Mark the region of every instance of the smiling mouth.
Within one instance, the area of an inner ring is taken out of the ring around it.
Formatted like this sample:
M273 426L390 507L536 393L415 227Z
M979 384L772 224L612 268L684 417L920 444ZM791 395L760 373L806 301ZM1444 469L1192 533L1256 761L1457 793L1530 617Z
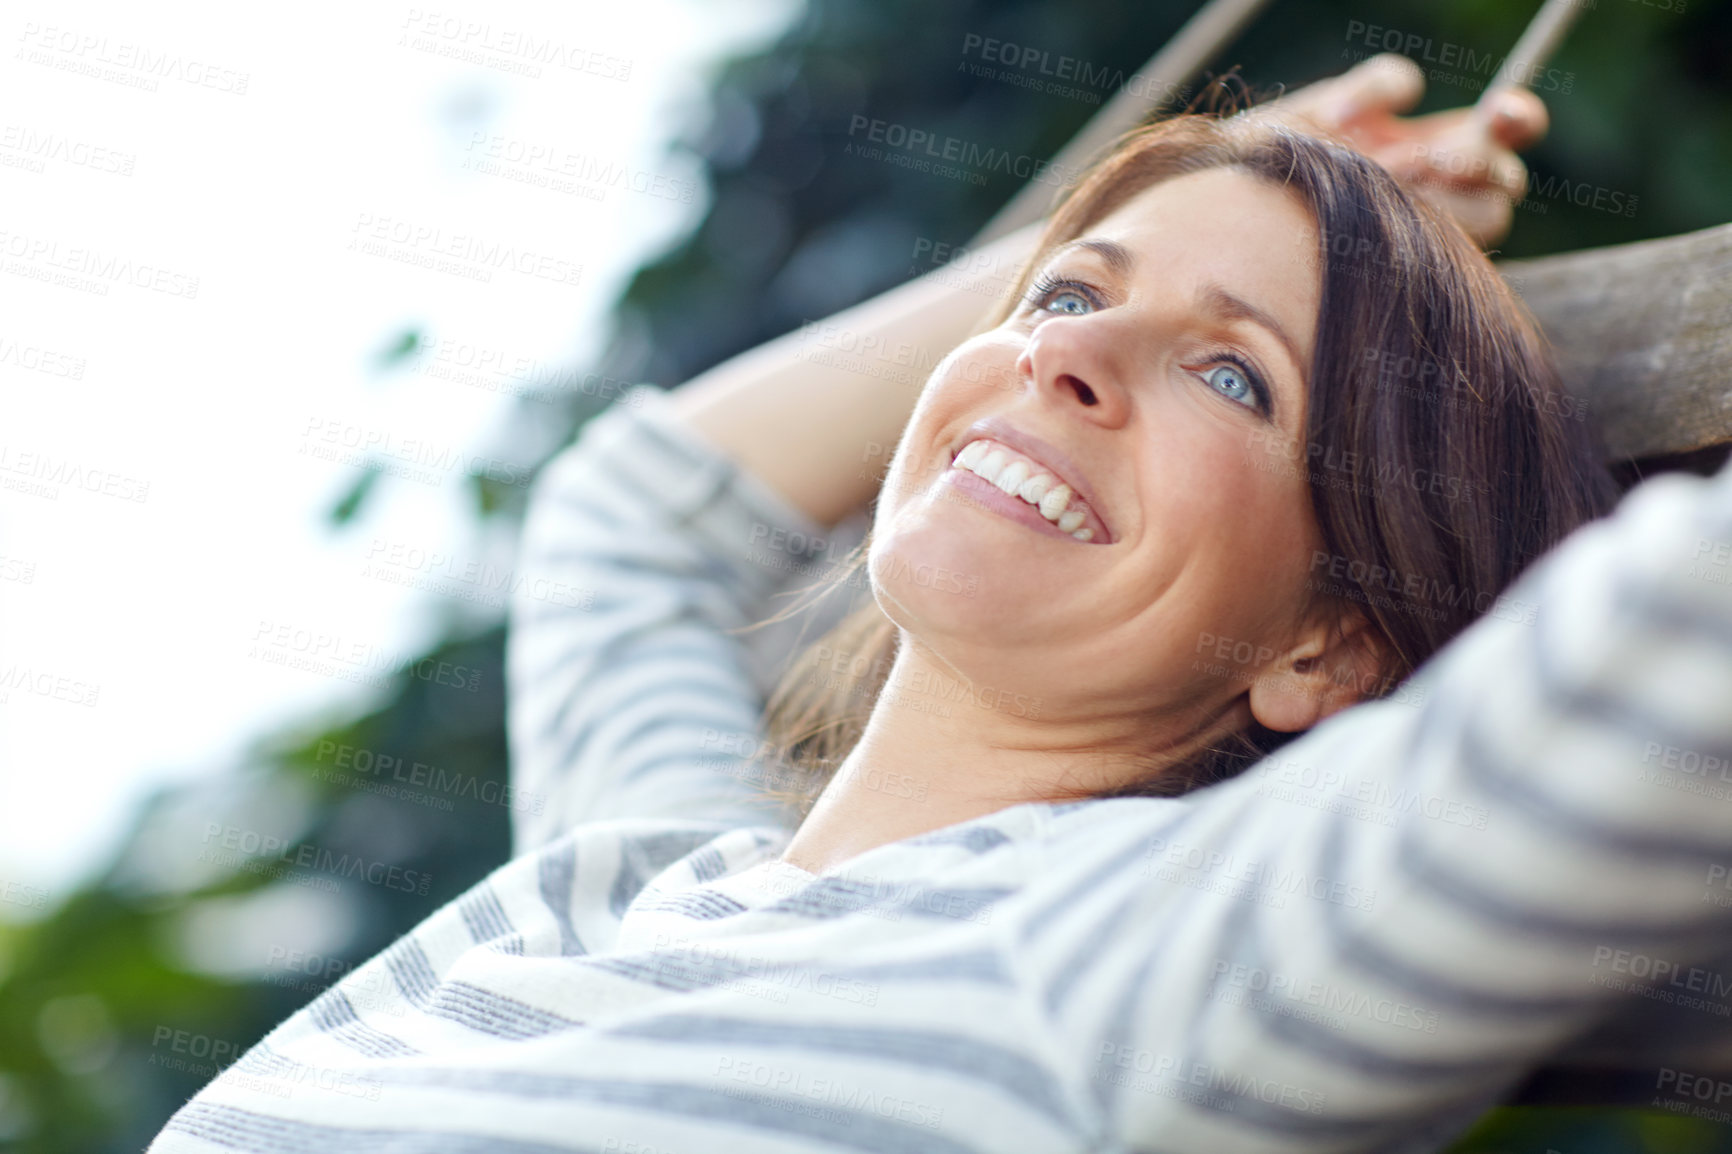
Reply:
M951 467L974 474L1009 497L1018 499L1034 510L1049 524L1079 541L1107 543L1110 537L1098 516L1067 484L1038 462L996 441L982 438L967 443L953 460Z

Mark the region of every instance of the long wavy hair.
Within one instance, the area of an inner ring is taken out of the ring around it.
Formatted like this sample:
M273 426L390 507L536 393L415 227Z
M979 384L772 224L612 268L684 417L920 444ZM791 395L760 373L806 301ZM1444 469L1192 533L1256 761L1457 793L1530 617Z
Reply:
M1385 644L1389 661L1369 697L1389 695L1419 665L1484 612L1500 608L1497 596L1526 566L1578 526L1610 510L1619 493L1578 402L1565 394L1538 325L1486 257L1452 220L1403 189L1385 170L1349 147L1256 118L1192 112L1128 132L1058 203L1014 288L983 320L977 332L1003 323L1047 255L1153 184L1188 173L1231 167L1298 195L1318 226L1318 248L1290 255L1320 266L1322 278L1305 443L1252 449L1247 467L1304 469L1327 556L1314 557L1312 596L1362 611ZM860 737L894 661L900 632L869 598L794 660L767 704L760 758L774 761L773 794L802 818ZM1151 754L1128 784L1092 797L1172 796L1231 777L1297 736L1253 724L1179 761ZM862 581L871 534L838 568L777 620ZM852 654L845 674L826 666L827 655Z

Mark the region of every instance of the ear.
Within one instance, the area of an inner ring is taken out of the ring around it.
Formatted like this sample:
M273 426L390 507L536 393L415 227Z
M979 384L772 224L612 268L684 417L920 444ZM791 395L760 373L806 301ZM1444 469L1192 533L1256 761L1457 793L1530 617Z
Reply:
M1392 650L1387 641L1362 612L1350 607L1330 612L1305 627L1300 642L1255 678L1249 693L1249 706L1257 722L1270 729L1287 733L1309 729L1337 711L1371 696L1370 692L1386 675Z

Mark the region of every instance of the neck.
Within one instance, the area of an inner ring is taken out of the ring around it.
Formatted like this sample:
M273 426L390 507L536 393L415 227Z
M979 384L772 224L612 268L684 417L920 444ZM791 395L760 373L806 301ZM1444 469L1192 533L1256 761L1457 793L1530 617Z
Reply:
M1180 760L1202 743L1194 726L1178 741L1174 725L1143 714L1106 716L971 681L906 634L860 740L843 761L786 848L782 860L811 873L822 873L869 849L1029 802L1066 800L1101 792L1148 771L1148 755L1170 754ZM1210 740L1225 728L1225 712L1211 719Z

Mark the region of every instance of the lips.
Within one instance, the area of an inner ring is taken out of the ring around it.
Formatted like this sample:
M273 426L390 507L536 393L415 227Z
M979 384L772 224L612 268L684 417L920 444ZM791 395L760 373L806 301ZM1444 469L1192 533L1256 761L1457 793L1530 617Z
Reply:
M1115 538L1100 514L1087 481L1061 450L994 417L972 426L956 444L951 467L973 474L996 487L999 491L1039 512L1032 524L1048 524L1080 541L1109 545Z

